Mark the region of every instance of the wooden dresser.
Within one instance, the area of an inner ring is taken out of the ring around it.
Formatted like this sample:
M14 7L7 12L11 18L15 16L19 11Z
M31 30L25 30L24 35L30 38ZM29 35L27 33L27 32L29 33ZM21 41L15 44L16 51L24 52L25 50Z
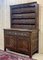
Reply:
M11 22L11 28L9 29L4 29L4 49L6 52L6 48L12 51L25 54L29 55L31 58L32 54L35 54L33 53L38 52L38 40L39 36L38 38L39 30L39 23L38 14L39 10L37 2L33 2L31 3L27 3L23 4L15 5L10 6L10 10Z

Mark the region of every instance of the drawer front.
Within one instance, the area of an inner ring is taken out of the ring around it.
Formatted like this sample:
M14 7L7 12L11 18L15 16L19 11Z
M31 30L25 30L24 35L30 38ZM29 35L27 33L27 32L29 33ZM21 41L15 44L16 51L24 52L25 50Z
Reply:
M5 45L7 48L16 49L16 37L15 36L7 35L5 37Z
M7 30L6 29L5 34L10 35L16 35L21 36L25 36L29 37L30 36L30 32L24 31L17 31Z
M18 46L17 44L18 51L22 52L26 53L24 52L29 52L30 50L30 42L29 38L23 37L18 36L17 41L18 39Z

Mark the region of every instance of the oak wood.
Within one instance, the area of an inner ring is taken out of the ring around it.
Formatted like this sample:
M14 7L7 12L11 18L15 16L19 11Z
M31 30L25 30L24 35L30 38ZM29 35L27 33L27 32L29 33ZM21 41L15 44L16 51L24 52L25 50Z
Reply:
M28 3L24 4L14 5L10 6L10 10L11 22L10 21L11 25L11 28L9 29L4 29L4 49L6 52L6 48L12 51L21 53L29 55L31 58L32 56L35 52L38 52L38 46L39 34L38 36L39 32L39 23L38 14L39 16L38 12L39 10L37 2L31 2L33 3Z

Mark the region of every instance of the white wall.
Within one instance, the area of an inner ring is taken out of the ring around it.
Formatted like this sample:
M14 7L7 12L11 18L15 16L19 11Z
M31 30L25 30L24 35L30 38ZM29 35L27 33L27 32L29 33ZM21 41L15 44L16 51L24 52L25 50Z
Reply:
M3 49L4 47L4 41L3 37L4 39L3 29L6 28L10 28L10 5L12 5L24 3L28 3L33 1L37 1L38 2L40 7L39 8L39 30L40 28L39 35L39 52L42 53L43 53L43 0L3 0L5 1L1 0L0 0L2 4L0 4L1 9L0 12L0 49Z

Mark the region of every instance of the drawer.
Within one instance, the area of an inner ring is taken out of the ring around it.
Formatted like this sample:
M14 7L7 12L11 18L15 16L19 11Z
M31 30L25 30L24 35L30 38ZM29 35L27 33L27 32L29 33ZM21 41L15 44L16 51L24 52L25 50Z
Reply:
M21 36L25 36L29 37L30 36L30 32L24 31L18 31L6 30L5 32L5 36L6 34L9 35L16 35Z

